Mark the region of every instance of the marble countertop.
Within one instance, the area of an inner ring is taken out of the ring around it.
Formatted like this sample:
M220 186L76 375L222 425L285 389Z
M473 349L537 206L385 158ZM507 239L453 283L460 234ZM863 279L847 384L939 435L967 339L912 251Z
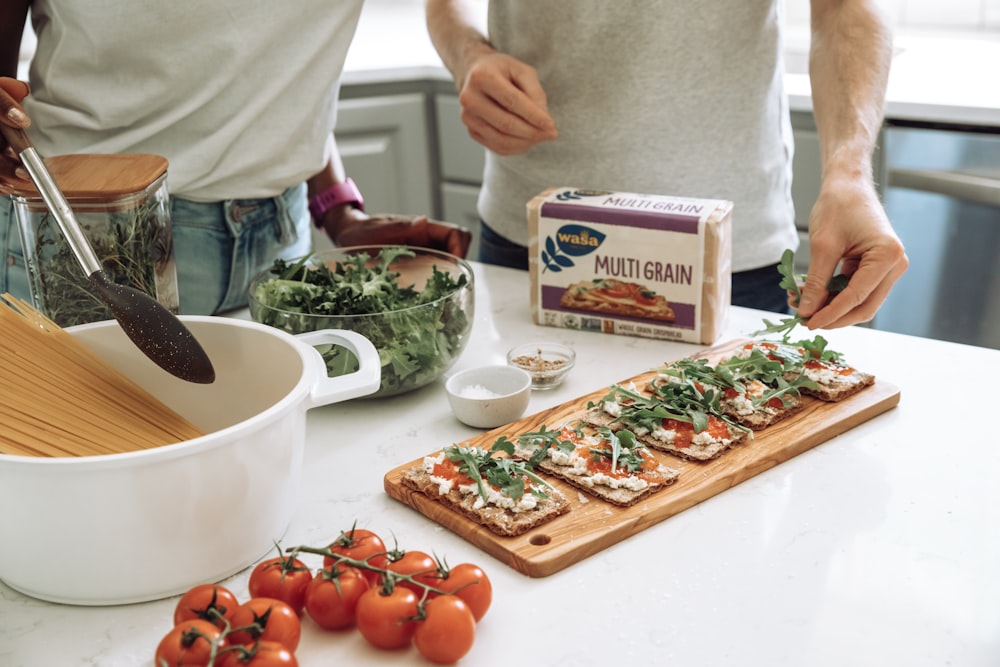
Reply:
M564 570L543 578L528 578L383 493L383 477L390 469L481 432L455 420L440 382L399 397L320 407L308 412L304 470L297 512L282 542L322 546L352 523L395 538L402 547L435 551L453 564L469 560L484 566L494 585L494 605L478 627L476 644L460 665L493 666L504 655L522 665L664 664L744 667L878 665L993 667L1000 663L1000 449L983 434L985 420L969 397L970 378L1000 375L1000 352L854 327L825 333L832 347L902 391L899 406ZM579 357L566 385L531 395L529 413L561 404L701 348L695 345L537 326L530 319L527 273L475 263L476 312L471 342L450 373L478 364L503 363L506 350L516 343L549 340L572 344ZM0 584L0 663L6 667L93 665L123 667L151 665L154 647L169 628L176 598L127 606L75 607L36 601ZM384 652L370 648L356 631L326 634L307 621L298 653L300 665L426 665L414 651ZM735 308L722 340L755 331L765 312ZM222 583L245 598L247 570Z

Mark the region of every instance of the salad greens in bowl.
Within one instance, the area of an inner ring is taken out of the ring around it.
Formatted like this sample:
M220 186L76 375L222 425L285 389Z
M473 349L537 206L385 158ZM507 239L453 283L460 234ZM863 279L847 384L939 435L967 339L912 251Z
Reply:
M271 268L252 279L249 289L249 307L253 320L296 334L323 329L348 329L366 336L379 352L382 378L380 388L368 397L386 397L414 390L438 379L455 362L467 343L473 320L474 306L474 275L468 262L444 252L421 248L398 246L354 246L323 251L292 261L276 260ZM317 347L325 360L330 377L356 371L358 363L351 352L340 346Z

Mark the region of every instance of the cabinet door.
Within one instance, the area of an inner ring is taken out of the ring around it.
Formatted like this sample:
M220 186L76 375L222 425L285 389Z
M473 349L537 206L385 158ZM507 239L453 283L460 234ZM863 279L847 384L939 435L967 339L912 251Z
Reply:
M485 148L470 137L465 126L461 121L461 111L457 96L452 95L438 94L435 99L440 152L441 176L443 181L450 181L474 184L481 184L485 159Z
M477 203L479 191L479 186L451 183L443 183L441 187L442 191L442 201L443 217L446 221L464 226L472 231L473 235L467 256L472 259L476 259L478 255L479 237L479 217L477 209Z
M431 167L424 96L420 94L406 94L341 100L335 134L347 174L355 180L366 199L366 210L373 213L383 212L432 215Z
M410 215L433 215L432 184L425 95L414 93L340 100L335 134L337 145L347 173L357 184L364 197L366 211L370 213L396 213ZM316 233L313 238L316 249L326 248L332 245L324 233Z

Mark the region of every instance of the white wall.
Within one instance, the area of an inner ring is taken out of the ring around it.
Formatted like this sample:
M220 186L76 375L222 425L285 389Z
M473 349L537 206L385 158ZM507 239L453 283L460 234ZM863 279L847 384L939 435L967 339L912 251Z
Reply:
M942 29L995 31L1000 30L1000 0L877 0L896 29ZM800 24L807 24L809 15L809 0L786 0L786 15L789 23Z

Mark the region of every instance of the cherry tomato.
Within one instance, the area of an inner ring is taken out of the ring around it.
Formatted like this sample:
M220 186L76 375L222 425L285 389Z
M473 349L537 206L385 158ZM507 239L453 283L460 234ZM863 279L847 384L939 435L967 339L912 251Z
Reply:
M349 531L343 532L328 547L331 552L356 560L365 561L370 565L381 568L385 566L387 549L384 542L379 535L369 530L353 528ZM380 573L363 570L364 575L371 585L376 586L380 583ZM323 564L324 569L331 569L337 561L329 556L325 556Z
M414 550L408 551L393 550L388 553L388 562L384 565L385 569L398 574L412 576L416 581L421 581L438 573L438 564L431 556L421 551ZM422 595L425 589L418 585L405 580L401 580L395 585L410 589L417 593L418 597Z
M296 613L301 615L304 605L306 588L314 576L311 570L303 561L287 556L279 556L262 561L257 564L249 576L248 586L250 597L264 597L278 599L287 603Z
M491 605L492 597L492 586L490 580L481 568L471 563L462 563L449 569L446 564L441 564L437 573L424 579L427 584L446 593L454 594L463 600L468 606L477 622L481 620Z
M413 637L414 644L419 652L429 661L440 664L450 664L457 661L468 653L474 644L476 623L472 612L462 599L454 595L442 595L425 602L425 618L417 622Z
M354 624L357 604L362 594L369 589L369 584L362 571L350 566L338 566L336 571L322 570L314 577L307 587L305 595L305 613L325 630L337 630L347 628Z
M156 666L179 667L202 667L208 664L211 657L212 643L217 641L220 648L226 646L226 640L221 638L221 630L212 622L202 619L189 619L176 624L161 640L155 651L154 662Z
M224 653L220 662L220 667L298 667L298 662L293 652L279 642L260 640L248 646L235 647Z
M297 648L301 633L301 622L294 610L285 602L271 598L258 597L250 599L236 609L231 622L233 631L227 636L231 644L249 645L258 640L277 641L293 652Z
M370 588L359 597L356 609L356 622L358 629L364 638L375 647L385 649L396 649L408 646L416 627L414 619L417 615L418 597L414 591L403 587L396 586L388 593L381 587Z
M239 604L237 597L231 591L224 587L216 584L201 584L190 589L182 596L175 607L174 618L175 625L187 620L197 619L208 620L221 628L225 628L225 623L220 616L231 621L232 616Z

